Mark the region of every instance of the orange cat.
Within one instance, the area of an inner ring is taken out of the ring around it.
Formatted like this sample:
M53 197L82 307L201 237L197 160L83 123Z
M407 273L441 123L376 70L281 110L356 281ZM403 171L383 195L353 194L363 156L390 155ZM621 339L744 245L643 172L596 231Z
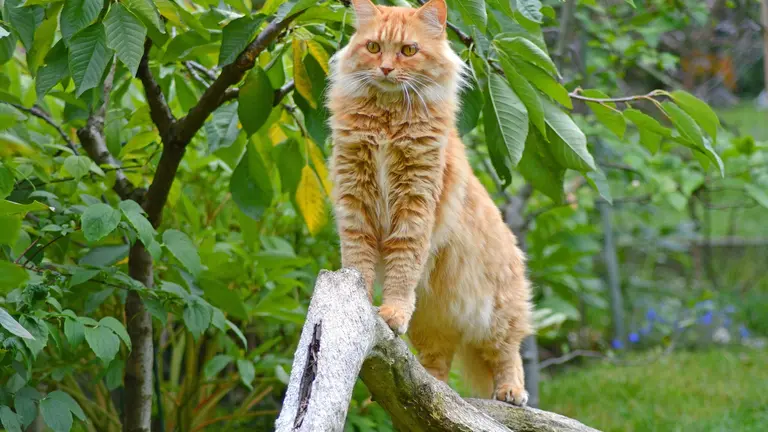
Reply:
M335 55L328 102L333 138L332 172L335 206L344 266L358 269L363 275L371 297L376 276L383 277L383 302L378 313L398 335L407 331L424 367L436 378L447 381L454 353L461 355L476 390L501 400L524 406L527 400L519 347L523 338L531 333L530 292L525 273L524 256L489 195L473 173L455 126L458 94L463 83L464 63L450 47L445 32L447 12L445 0L433 0L418 9L376 6L368 0L353 0L358 29L347 46Z

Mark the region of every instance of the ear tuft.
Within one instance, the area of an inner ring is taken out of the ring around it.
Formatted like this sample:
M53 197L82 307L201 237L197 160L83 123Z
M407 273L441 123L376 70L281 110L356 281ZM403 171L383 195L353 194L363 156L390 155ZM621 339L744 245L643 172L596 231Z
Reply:
M380 12L374 3L370 0L352 0L351 2L356 15L355 25L358 29L370 23Z
M417 14L428 26L432 30L437 34L442 34L445 30L447 19L447 6L445 0L431 0L419 8Z

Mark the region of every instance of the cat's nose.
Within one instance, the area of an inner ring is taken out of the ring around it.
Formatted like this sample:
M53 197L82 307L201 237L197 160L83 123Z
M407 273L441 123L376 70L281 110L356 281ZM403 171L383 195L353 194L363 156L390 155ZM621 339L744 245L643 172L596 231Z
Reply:
M380 67L380 69L385 76L388 76L389 73L393 71L394 68L388 67Z

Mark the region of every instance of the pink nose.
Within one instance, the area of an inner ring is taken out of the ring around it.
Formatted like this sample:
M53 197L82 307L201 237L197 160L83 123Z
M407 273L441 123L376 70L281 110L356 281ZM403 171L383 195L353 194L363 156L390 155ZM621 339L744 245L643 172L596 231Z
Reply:
M393 71L393 68L389 67L380 67L380 68L382 72L385 76L388 76L389 73Z

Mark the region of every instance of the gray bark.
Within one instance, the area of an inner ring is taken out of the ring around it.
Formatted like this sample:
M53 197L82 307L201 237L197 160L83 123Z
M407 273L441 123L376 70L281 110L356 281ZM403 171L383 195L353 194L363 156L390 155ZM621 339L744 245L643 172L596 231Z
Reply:
M603 254L607 272L608 285L610 296L610 304L612 315L614 338L624 342L626 336L625 327L623 299L617 254L613 233L613 225L612 221L613 213L611 206L606 201L599 201L597 205L601 218L604 235L604 250Z
M394 425L401 431L512 431L586 432L595 430L563 416L530 408L519 408L501 402L462 398L445 384L433 378L419 363L402 340L394 335L369 303L362 278L357 271L346 269L335 272L322 271L318 277L307 318L295 356L288 388L276 426L277 432L300 431L342 431L354 384L359 374L375 400L391 415Z

